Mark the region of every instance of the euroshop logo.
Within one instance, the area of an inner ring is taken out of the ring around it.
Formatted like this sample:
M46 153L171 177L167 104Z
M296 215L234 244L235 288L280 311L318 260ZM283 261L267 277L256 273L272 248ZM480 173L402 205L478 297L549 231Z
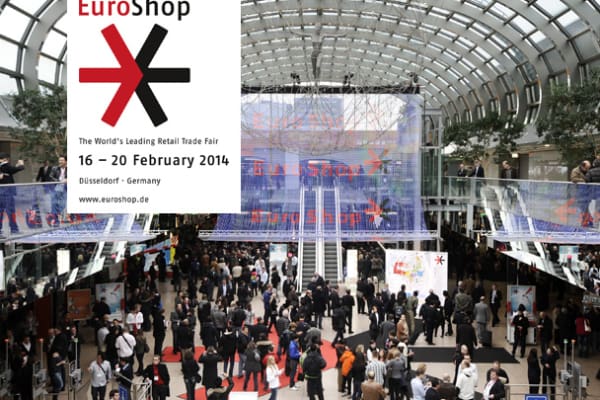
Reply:
M190 83L190 68L150 68L149 66L166 36L168 31L159 25L154 25L134 60L128 47L114 24L104 28L101 32L115 57L120 64L120 68L79 68L79 83L121 83L102 117L102 121L113 127L116 125L134 93L135 92L155 128L168 120L167 116L149 85L151 82L174 83Z

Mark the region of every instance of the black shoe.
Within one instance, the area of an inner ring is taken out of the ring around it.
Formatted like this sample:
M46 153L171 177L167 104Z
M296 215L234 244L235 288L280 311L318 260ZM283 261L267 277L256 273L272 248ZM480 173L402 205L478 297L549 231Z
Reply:
M351 334L354 334L354 331L350 331L347 333Z

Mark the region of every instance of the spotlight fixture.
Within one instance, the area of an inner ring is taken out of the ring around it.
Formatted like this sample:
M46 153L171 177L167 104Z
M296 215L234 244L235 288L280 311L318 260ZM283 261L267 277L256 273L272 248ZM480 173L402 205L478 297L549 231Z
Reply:
M350 82L354 75L355 74L352 73L344 75L343 86L346 87L350 87Z
M301 83L299 75L296 73L291 73L290 76L293 80L294 85L299 84Z

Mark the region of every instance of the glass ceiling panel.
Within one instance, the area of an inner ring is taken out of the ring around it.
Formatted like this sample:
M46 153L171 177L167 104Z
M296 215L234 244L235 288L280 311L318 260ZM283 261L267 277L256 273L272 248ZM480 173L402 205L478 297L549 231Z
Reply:
M18 47L11 43L4 40L0 39L0 67L5 68L10 70L14 70L16 65L16 60Z
M17 88L16 81L15 79L10 77L7 75L0 73L0 95L8 94L12 94L17 92Z
M545 12L551 16L555 16L565 11L567 7L562 1L558 0L537 0L535 4L539 9Z
M491 14L496 16L505 21L511 18L516 14L515 12L507 7L500 3L496 2L495 4L490 7L489 11Z
M557 19L557 21L569 34L574 35L583 31L589 27L580 19L576 13L571 10Z
M536 27L527 20L521 16L517 15L511 20L510 25L522 33L527 34L531 33L535 28Z
M66 42L66 38L58 33L54 31L50 31L45 41L42 46L42 52L55 57L58 58Z
M0 32L6 36L16 40L20 41L22 36L25 31L27 26L31 19L25 15L8 6L0 13Z
M10 3L28 12L33 15L34 15L45 2L47 0L11 0Z

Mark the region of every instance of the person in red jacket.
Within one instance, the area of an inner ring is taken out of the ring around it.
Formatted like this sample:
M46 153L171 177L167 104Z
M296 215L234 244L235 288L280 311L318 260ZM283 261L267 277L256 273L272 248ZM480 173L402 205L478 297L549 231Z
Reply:
M591 333L591 325L589 320L580 312L578 312L575 321L577 340L578 353L579 357L589 357L589 340Z

